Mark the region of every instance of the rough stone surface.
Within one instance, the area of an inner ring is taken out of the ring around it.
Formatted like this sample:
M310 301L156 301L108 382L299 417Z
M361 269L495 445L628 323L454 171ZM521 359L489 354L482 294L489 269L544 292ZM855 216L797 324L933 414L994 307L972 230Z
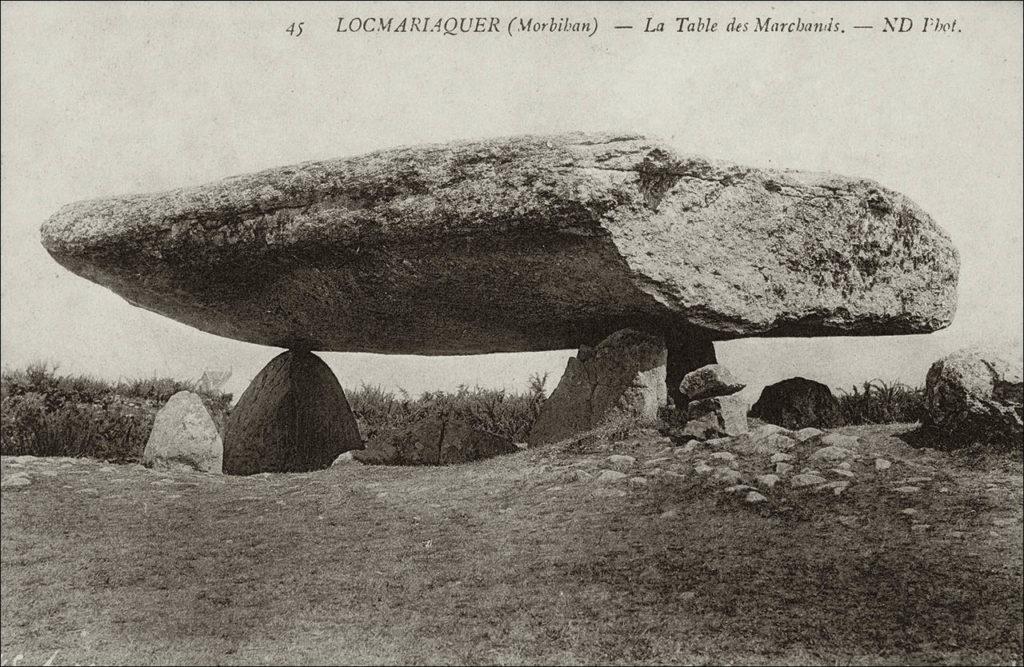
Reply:
M792 477L790 481L791 487L798 488L815 485L820 485L826 483L826 479L818 475L807 473L802 473Z
M852 456L852 452L847 449L833 445L818 448L810 455L809 459L813 461L822 461L835 462L842 461Z
M941 430L945 438L957 444L980 442L1021 448L1024 444L1024 384L1020 359L1013 360L997 352L967 347L933 363L926 376L926 415L924 421L925 426Z
M613 470L603 470L597 477L597 482L602 483L607 483L619 481L628 477L625 473Z
M189 391L181 391L174 394L157 413L143 455L143 464L147 467L157 469L191 469L203 472L222 473L224 448L221 437L211 416L198 395Z
M758 433L753 431L746 434L742 434L736 438L733 446L738 451L758 455L774 455L791 449L797 445L796 441L780 432L762 432Z
M350 451L343 453L336 458L332 464L332 467L348 465L358 463L354 457L354 450L350 450Z
M817 436L823 435L824 431L813 427L806 427L795 432L794 436L798 442L803 442Z
M858 448L860 441L856 436L834 433L829 433L824 435L820 439L820 444L827 446L833 446L848 449Z
M690 400L696 400L720 396L730 395L742 390L747 385L739 382L727 368L719 364L709 364L690 372L685 375L680 385L680 390Z
M641 135L578 134L530 136L386 150L349 158L299 164L160 193L109 197L66 205L42 225L42 242L53 257L72 271L109 288L135 304L215 334L261 344L296 349L428 354L462 354L574 348L641 322L709 341L748 336L868 335L930 332L947 326L953 317L959 260L948 236L911 200L872 181L824 174L743 167L683 154Z
M420 420L402 429L374 438L367 443L366 449L354 452L354 459L366 464L393 465L442 465L468 462L520 451L510 441L498 435L478 429L459 419L436 416Z
M527 439L530 446L555 442L587 431L609 422L622 419L656 420L659 408L667 402L665 371L667 353L664 343L659 337L626 328L615 333L593 348L581 349L577 356L570 358L559 384L546 401Z
M838 401L826 385L800 377L795 377L765 387L758 400L751 409L751 416L791 429L801 429L807 427L831 428L840 424L841 418Z
M224 472L230 474L251 474L265 472L298 472L327 468L343 452L362 447L362 441L346 397L336 377L327 364L309 352L288 351L277 356L255 377L230 414L224 440Z
M724 435L731 436L738 435L747 431L747 415L748 403L738 396L732 395L691 401L687 407L687 422L683 431L683 435L700 439L705 439Z

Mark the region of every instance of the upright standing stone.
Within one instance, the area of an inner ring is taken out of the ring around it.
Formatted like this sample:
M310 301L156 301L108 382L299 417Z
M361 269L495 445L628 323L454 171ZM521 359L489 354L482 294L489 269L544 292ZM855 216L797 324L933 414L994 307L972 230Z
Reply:
M565 373L554 391L544 404L540 414L527 439L531 446L557 441L582 433L619 418L656 419L658 410L666 401L665 368L667 353L663 340L659 337L629 329L614 333L593 348L582 348L577 356L569 359Z
M191 469L203 472L221 473L222 469L223 447L222 441L212 418L198 395L188 391L180 391L172 396L157 413L143 455L143 464L147 467L161 469Z
M327 468L342 452L363 447L354 417L342 388L330 368L312 353L304 351L288 351L274 358L256 377L242 395L229 418L224 441L224 472L230 474L251 474L263 472L296 472Z

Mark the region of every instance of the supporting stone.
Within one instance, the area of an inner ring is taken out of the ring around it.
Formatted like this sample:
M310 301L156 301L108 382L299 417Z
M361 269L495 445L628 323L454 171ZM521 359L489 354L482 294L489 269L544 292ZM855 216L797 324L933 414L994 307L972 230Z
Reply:
M307 351L288 351L274 358L256 377L242 395L229 417L224 440L224 472L230 474L253 474L263 472L297 472L327 468L341 453L362 447L362 442L353 414L340 384L332 371L321 359Z
M554 442L580 434L614 420L626 418L655 421L659 409L666 401L665 380L666 349L662 338L628 328L614 333L593 348L581 347L577 356L569 359L565 372L558 385L546 402L527 439L530 446Z
M684 435L701 440L725 436L733 436L747 432L747 412L749 405L738 395L730 395L703 399L692 401L687 405L687 423L684 429Z
M714 346L711 340L679 334L666 336L666 344L668 352L666 371L666 380L668 396L679 410L685 410L688 399L680 390L680 384L684 376L688 373L703 366L717 363Z

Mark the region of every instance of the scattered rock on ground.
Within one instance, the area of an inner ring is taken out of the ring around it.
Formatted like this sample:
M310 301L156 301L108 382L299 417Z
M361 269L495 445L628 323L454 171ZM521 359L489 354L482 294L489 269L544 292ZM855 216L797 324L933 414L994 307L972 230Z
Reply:
M766 496L756 491L749 491L744 499L748 503L754 504L766 502L768 500Z
M619 481L626 478L627 474L614 470L602 470L597 477L597 482L602 483L607 483Z
M888 460L883 458L876 458L874 462L875 468L879 471L883 471L887 470L891 467L892 463Z
M346 464L358 463L354 457L354 452L355 451L351 450L338 456L332 464L332 467L337 466L348 465Z
M820 485L826 482L826 479L818 475L805 473L794 475L790 480L790 486L793 488L798 488L815 485Z
M747 413L748 405L741 397L734 395L709 398L690 402L687 406L687 422L682 433L688 436L703 440L723 435L730 436L738 435L747 431Z
M811 438L824 434L824 431L813 427L805 427L795 432L794 436L799 442L803 442Z
M840 433L827 433L821 437L820 441L822 445L839 447L847 449L856 448L859 444L859 439L855 436L839 434Z
M809 458L814 461L819 461L838 462L849 458L853 455L851 451L842 447L830 445L818 449L811 454Z

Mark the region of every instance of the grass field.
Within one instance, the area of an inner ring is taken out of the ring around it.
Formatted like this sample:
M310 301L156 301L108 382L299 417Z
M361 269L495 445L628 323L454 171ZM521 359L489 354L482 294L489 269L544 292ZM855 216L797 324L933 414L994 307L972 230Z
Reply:
M431 468L344 466L314 473L238 477L152 472L136 465L116 465L81 459L2 457L3 476L29 478L30 484L2 490L2 661L21 664L227 663L627 663L1022 664L1022 465L1004 457L975 460L909 447L900 437L910 426L842 428L861 437L854 481L843 495L777 486L760 505L749 505L697 468L716 459L701 449L687 453L650 430L618 443L594 437L472 464ZM602 484L596 477L613 452L637 457L622 479ZM743 477L756 474L765 462L741 456L733 465ZM874 469L877 455L894 462L888 471ZM909 494L896 490L910 483L919 491Z

